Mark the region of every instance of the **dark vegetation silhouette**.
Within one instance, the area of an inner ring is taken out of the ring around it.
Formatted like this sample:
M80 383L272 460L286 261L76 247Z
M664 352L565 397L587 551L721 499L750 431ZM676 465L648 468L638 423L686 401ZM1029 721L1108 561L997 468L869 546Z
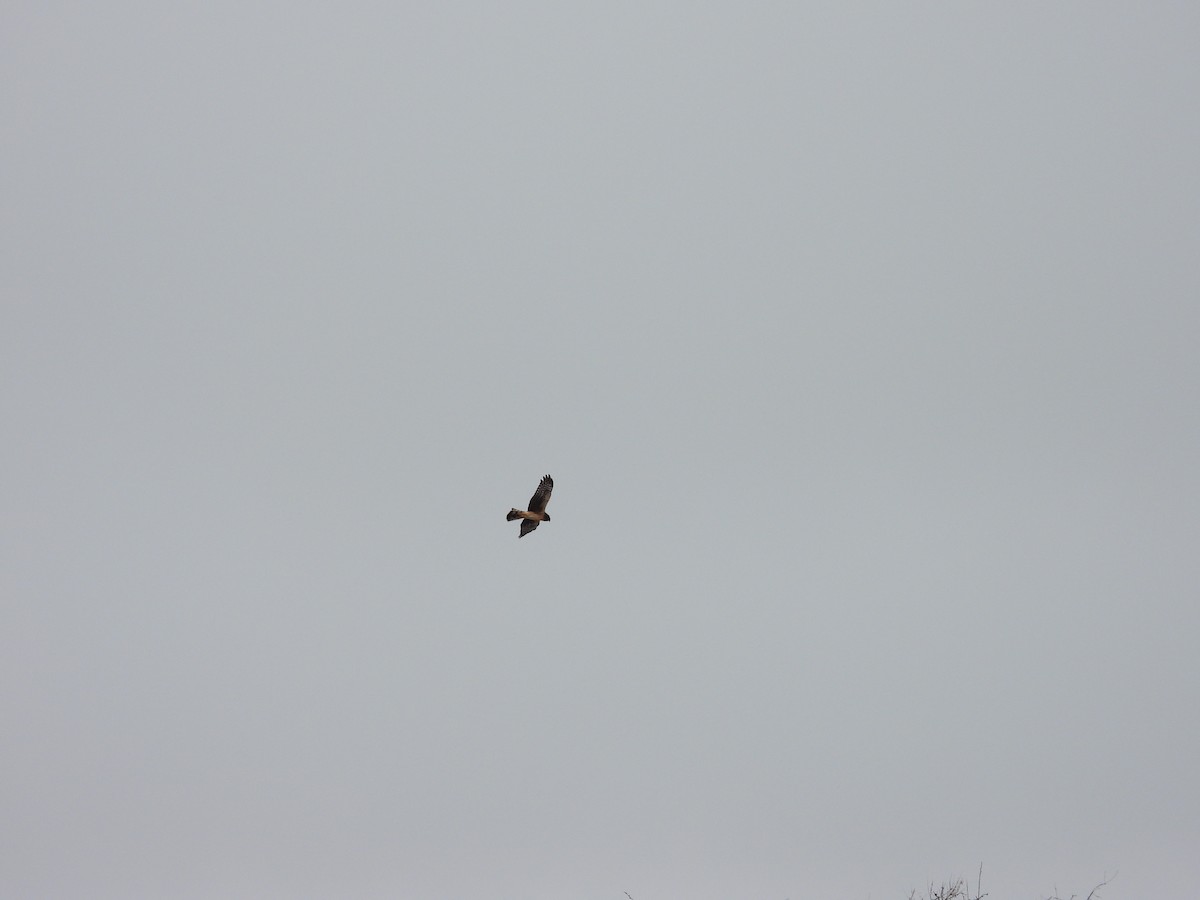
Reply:
M936 888L931 882L925 893L919 893L914 888L910 893L908 900L983 900L989 895L981 889L983 867L981 863L973 893L968 879L958 878L944 882ZM1117 876L1115 872L1112 876L1105 875L1102 881L1090 890L1083 900L1102 900L1099 891L1106 886ZM1061 897L1056 886L1053 894L1040 900L1080 900L1079 895L1072 893L1068 898ZM623 895L630 900L634 900L633 896L626 890Z
M924 894L918 893L915 889L910 892L909 900L982 900L989 895L981 889L983 868L981 864L973 893L968 879L958 878L945 882L936 887L931 883ZM1108 884L1115 876L1115 872L1113 876L1105 875L1102 881L1089 892L1083 900L1101 900L1100 890ZM1079 900L1079 895L1072 893L1067 899L1060 896L1056 887L1053 894L1041 900Z

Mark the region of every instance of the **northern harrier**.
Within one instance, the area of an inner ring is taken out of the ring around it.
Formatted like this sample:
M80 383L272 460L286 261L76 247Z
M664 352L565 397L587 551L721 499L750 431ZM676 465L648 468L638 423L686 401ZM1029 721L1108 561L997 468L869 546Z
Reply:
M528 512L512 508L506 517L507 521L522 519L519 537L523 537L537 528L541 521L550 521L550 517L545 512L554 485L551 477L547 474L541 480L529 503Z

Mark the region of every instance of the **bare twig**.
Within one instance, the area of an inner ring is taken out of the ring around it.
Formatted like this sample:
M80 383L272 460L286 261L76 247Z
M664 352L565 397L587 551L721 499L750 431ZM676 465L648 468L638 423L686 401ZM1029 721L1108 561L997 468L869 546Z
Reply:
M1086 899L1087 900L1099 900L1099 896L1098 891L1109 884L1115 878L1118 873L1114 872L1113 876L1104 875L1103 880L1090 891Z
M1099 890L1106 886L1115 878L1118 873L1114 872L1112 876L1105 874L1103 880L1092 889L1087 896L1085 900L1100 900ZM1064 900L1059 896L1056 885L1053 894L1045 900ZM1078 894L1072 894L1067 900L1076 900Z

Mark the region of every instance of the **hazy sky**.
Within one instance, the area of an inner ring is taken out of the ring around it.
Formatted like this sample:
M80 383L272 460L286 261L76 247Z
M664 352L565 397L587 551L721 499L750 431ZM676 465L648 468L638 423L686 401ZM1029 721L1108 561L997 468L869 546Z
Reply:
M979 868L993 900L1080 894L1119 870L1104 900L1194 897L1200 883L1200 7L1190 3L611 3L6 3L0 17L0 422L0 503L0 896L16 898L699 898L889 898ZM550 522L522 541L504 513L526 502L543 473L555 476Z

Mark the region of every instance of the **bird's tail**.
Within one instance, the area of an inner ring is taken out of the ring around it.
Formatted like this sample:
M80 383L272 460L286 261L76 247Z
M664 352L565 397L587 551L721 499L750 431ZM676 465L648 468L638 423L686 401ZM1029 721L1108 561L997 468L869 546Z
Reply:
M516 508L512 508L506 517L506 521L512 521L519 518L522 518L519 512Z

